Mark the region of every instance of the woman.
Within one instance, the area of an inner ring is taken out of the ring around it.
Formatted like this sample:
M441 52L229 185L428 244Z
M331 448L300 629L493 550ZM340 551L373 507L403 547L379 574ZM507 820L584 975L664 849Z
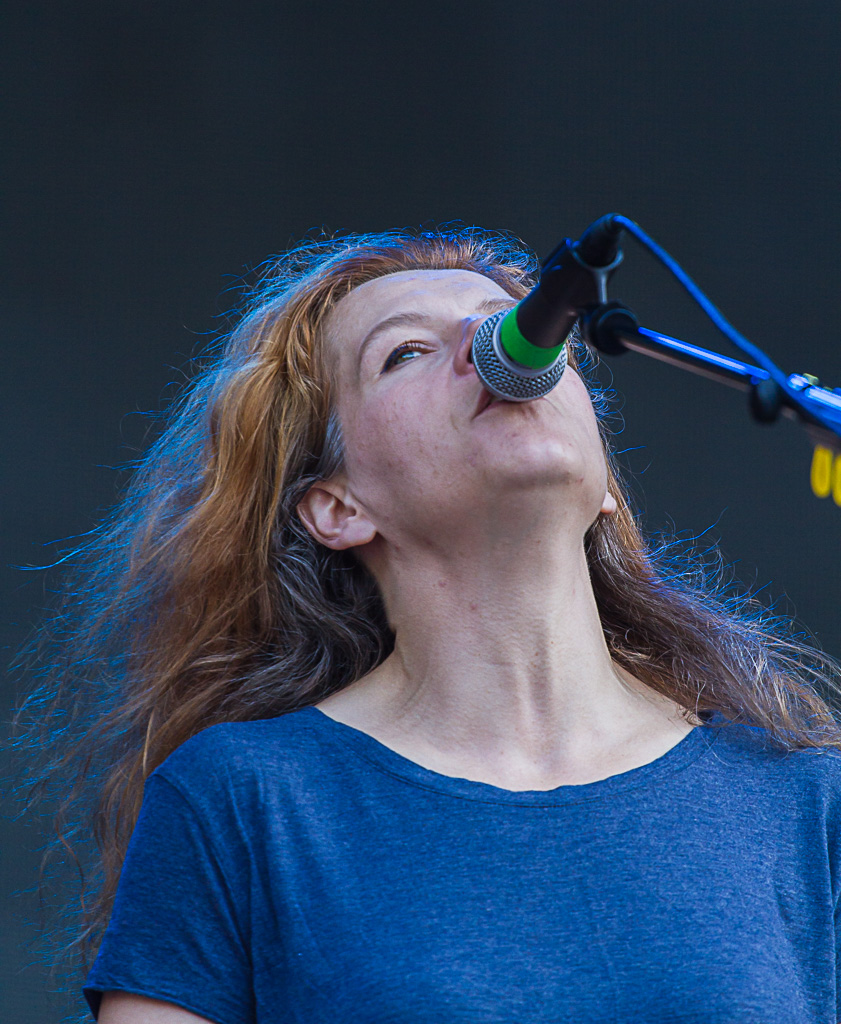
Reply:
M181 400L114 517L85 552L90 568L79 593L88 618L70 649L90 692L96 677L111 704L77 712L88 758L98 755L102 794L94 819L105 871L81 938L100 951L83 991L100 1024L306 1022L809 1021L839 1020L834 913L841 884L839 727L819 688L837 696L837 664L795 639L753 602L723 597L720 582L643 540L610 453L603 397L586 381L577 340L560 383L546 398L527 403L491 402L470 361L471 340L483 316L514 304L535 282L534 258L507 236L464 229L357 236L305 246L279 261L219 355ZM31 706L42 709L52 673Z

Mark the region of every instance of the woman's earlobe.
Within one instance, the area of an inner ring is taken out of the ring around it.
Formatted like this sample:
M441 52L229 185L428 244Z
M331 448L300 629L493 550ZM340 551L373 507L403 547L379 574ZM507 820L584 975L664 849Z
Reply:
M603 514L608 515L616 511L618 506L615 497L607 490L600 512Z

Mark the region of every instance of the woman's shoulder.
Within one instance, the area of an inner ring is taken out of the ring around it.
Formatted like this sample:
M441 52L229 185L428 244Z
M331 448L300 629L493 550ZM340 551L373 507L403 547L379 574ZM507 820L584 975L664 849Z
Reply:
M791 790L798 786L814 793L823 792L828 801L837 803L841 808L841 749L828 746L802 747L792 748L775 737L770 730L761 727L726 722L720 718L721 724L715 731L720 731L720 741L713 747L716 763L753 769L766 779L779 781Z
M321 751L317 731L307 708L270 718L216 723L201 730L179 745L152 773L152 777L162 777L183 791L197 786L206 787L211 780L237 785L259 777L300 767L312 761Z

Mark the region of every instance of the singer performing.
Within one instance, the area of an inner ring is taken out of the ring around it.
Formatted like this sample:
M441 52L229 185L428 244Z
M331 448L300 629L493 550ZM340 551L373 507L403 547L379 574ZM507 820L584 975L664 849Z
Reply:
M474 362L473 341L484 324L503 318L539 285L535 257L509 236L474 228L355 236L303 245L277 262L218 356L182 399L118 520L134 551L111 586L114 636L100 640L136 653L123 662L109 803L98 815L107 885L94 908L105 934L83 992L101 1024L208 1021L218 1024L455 1024L567 1021L710 1024L837 1021L835 904L841 885L841 740L816 686L810 649L731 601L687 557L681 572L641 534L619 473L589 352L567 319L551 343L565 362L551 390L533 399L509 401L485 387ZM127 850L112 815L138 806L142 802Z

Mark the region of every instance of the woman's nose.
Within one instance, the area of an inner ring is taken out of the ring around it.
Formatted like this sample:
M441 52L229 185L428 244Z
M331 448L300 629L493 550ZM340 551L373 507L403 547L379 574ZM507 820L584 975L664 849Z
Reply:
M485 317L481 316L466 317L462 325L462 335L454 356L454 371L460 375L475 375L476 372L472 362L472 345L475 334Z

